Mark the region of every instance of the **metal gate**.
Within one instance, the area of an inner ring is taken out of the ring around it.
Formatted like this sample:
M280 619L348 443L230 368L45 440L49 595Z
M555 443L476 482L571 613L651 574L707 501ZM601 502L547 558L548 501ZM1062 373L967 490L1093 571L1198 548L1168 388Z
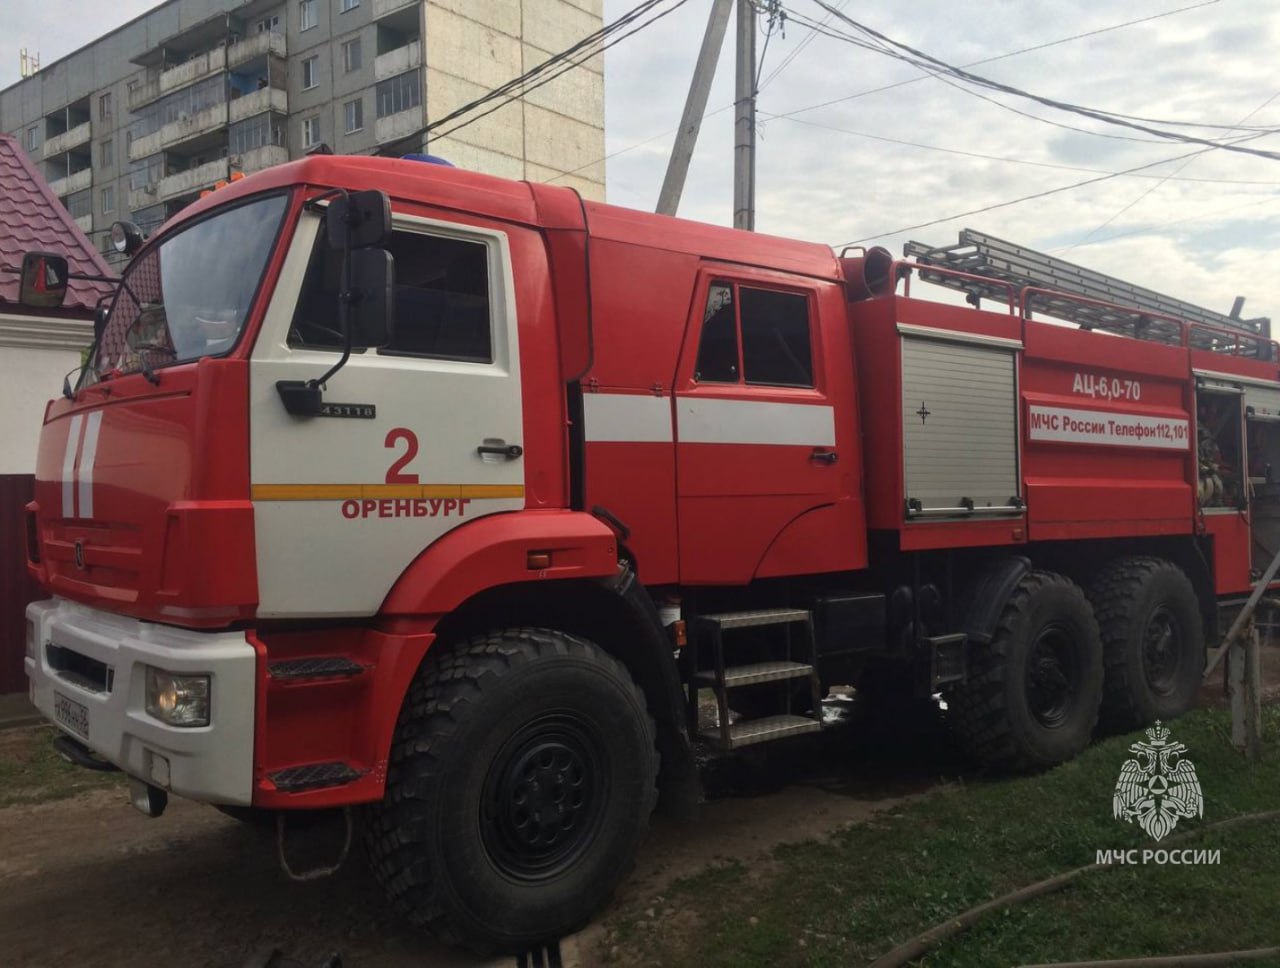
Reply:
M26 691L27 685L23 662L25 647L25 606L39 596L39 588L29 577L26 570L26 551L27 547L25 505L33 499L33 475L0 475L0 695Z

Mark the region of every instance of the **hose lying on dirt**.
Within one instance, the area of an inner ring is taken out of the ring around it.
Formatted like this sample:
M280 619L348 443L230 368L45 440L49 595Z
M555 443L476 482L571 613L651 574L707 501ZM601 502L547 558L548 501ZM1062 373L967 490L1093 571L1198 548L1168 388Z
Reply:
M1115 862L1091 864L1061 873L1018 889L983 903L929 929L895 948L870 963L869 968L898 968L921 957L932 948L966 930L988 915L1003 909L1061 889L1083 874L1115 867ZM1168 844L1186 841L1205 832L1224 829L1248 823L1280 819L1280 810L1242 815L1217 822L1168 839ZM1201 964L1201 962L1168 962L1182 965ZM1232 964L1229 960L1204 964Z
M1021 966L1023 968L1216 968L1259 961L1280 956L1280 947L1224 952L1136 958L1132 959L1051 963Z

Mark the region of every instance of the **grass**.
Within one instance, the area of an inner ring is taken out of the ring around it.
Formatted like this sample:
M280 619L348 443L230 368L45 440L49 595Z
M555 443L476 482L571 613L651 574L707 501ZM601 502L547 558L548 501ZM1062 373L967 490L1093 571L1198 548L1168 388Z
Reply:
M1075 760L1041 776L960 783L861 825L844 829L829 840L780 847L760 866L729 865L677 884L665 893L665 903L681 913L682 930L663 931L661 921L635 928L644 919L624 912L608 926L627 962L703 968L765 966L845 966L865 963L935 924L1009 890L1094 861L1098 850L1155 846L1139 828L1112 819L1111 792L1134 735L1101 742ZM965 968L1236 949L1280 944L1280 927L1275 914L1280 891L1280 821L1200 834L1179 847L1221 849L1220 866L1141 866L1090 873L1061 892L1003 911L932 952L918 964ZM1280 751L1272 746L1262 764L1251 767L1229 744L1229 717L1220 710L1202 710L1178 720L1170 727L1197 768L1205 798L1204 819L1180 821L1178 835L1231 816L1280 808ZM1274 738L1280 730L1280 706L1264 710L1264 735Z
M21 804L31 804L63 799L91 789L123 784L122 774L95 772L66 763L53 749L52 742L56 733L52 727L37 726L0 732L0 809Z

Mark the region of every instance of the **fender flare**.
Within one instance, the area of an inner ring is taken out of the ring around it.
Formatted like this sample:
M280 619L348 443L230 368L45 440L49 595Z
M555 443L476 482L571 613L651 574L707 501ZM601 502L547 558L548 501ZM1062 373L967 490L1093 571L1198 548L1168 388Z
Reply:
M986 644L991 641L1005 605L1018 584L1033 568L1030 559L1020 556L1008 556L991 563L980 576L970 592L964 623L964 631L970 641Z
M586 512L528 510L485 516L453 530L426 548L403 572L385 598L378 613L384 617L445 615L478 593L500 585L545 580L612 578L618 569L617 535L605 524ZM548 553L551 564L547 568L530 567L530 553Z

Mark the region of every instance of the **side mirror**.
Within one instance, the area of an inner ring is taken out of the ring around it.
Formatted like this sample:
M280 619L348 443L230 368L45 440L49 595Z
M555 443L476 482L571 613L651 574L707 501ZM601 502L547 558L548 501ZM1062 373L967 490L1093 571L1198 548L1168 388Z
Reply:
M348 312L348 324L351 329L351 340L353 348L381 347L389 343L394 332L395 298L394 260L390 253L380 248L363 248L352 251L350 267L352 299Z
M145 241L145 236L137 225L128 221L117 221L112 223L110 236L113 248L118 252L127 256L131 256L139 250Z
M354 249L384 245L391 232L391 208L388 196L382 191L370 190L337 197L329 204L326 218L329 246L335 250Z
M19 302L23 305L34 307L51 308L61 306L67 290L69 271L67 259L59 255L43 252L29 252L24 254L22 263Z
M99 345L106 327L109 314L109 308L105 305L99 305L95 311L93 325L95 345Z

